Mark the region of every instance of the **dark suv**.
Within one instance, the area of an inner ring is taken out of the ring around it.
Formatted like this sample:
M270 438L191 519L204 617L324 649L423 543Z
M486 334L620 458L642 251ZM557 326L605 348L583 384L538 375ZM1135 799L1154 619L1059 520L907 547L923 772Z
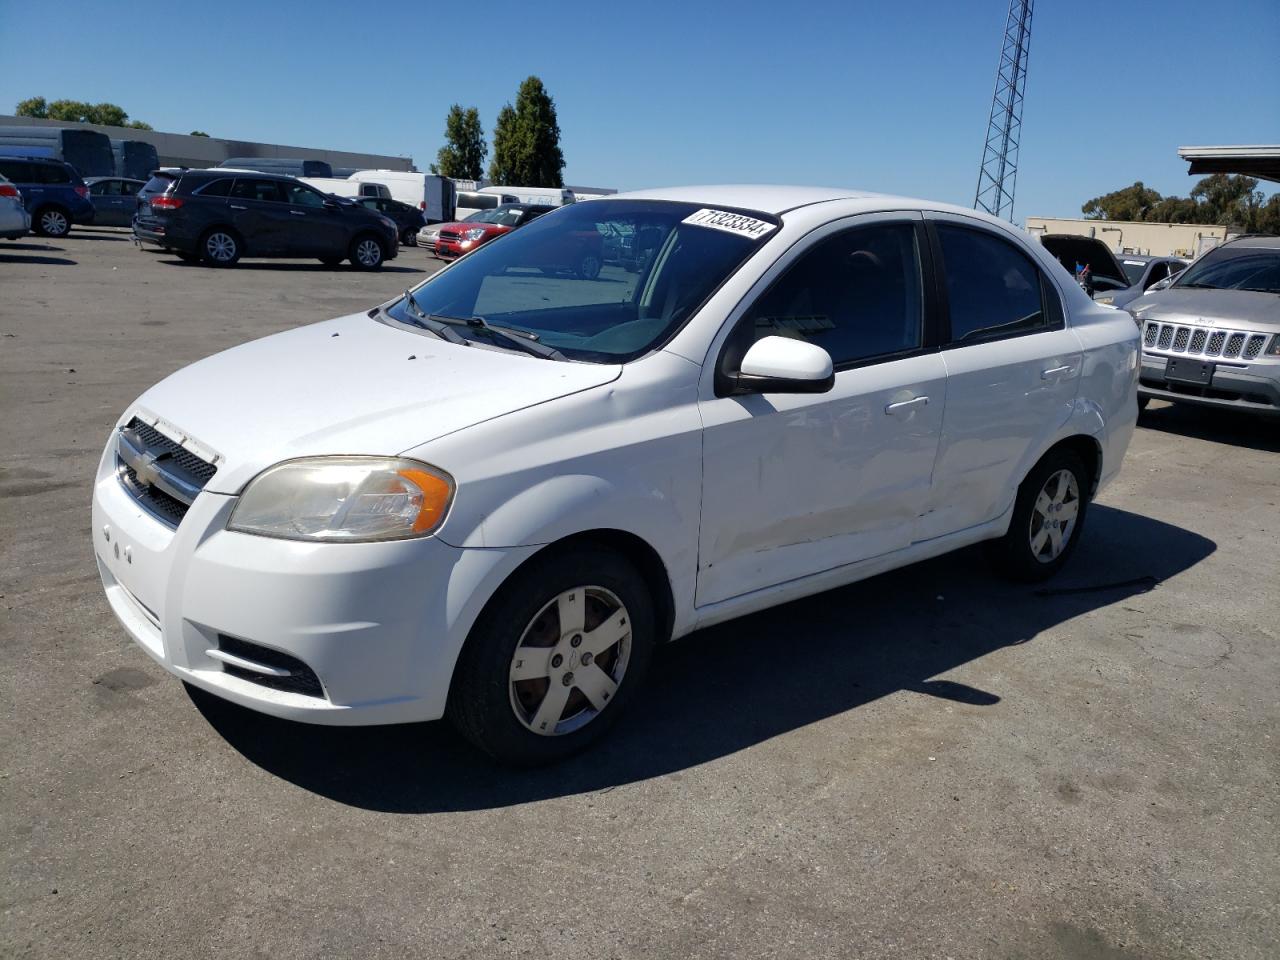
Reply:
M342 203L289 176L216 169L158 172L141 192L133 229L135 239L174 251L183 261L230 267L244 257L316 258L329 266L348 258L357 269L375 269L398 254L397 228L392 220L354 204Z
M0 157L0 172L16 186L32 219L31 227L34 232L45 236L62 237L68 234L73 223L89 224L95 220L95 210L91 201L89 188L71 165L59 160L18 157Z

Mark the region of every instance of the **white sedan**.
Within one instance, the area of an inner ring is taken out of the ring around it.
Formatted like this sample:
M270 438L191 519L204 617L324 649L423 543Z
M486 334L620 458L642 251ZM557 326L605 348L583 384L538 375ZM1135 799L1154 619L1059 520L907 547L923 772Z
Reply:
M832 189L733 186L656 190L567 206L473 252L399 297L367 311L254 341L191 365L151 388L124 412L106 445L93 491L93 542L108 602L131 635L164 668L190 684L257 711L320 724L371 724L448 718L484 751L513 764L553 761L598 738L638 692L655 645L696 629L986 540L999 568L1034 581L1057 572L1079 541L1090 501L1117 473L1136 422L1138 331L1128 314L1094 304L1040 245L1003 221L941 204ZM588 280L570 267L616 232L633 237L635 269L607 265Z

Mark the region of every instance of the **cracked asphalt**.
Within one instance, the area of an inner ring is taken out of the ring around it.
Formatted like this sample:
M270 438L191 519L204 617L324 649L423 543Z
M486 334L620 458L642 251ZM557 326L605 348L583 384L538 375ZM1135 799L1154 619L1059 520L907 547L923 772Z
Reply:
M517 773L485 763L441 724L350 730L311 728L257 716L189 692L137 650L114 620L98 585L89 530L90 481L116 415L151 382L204 355L264 334L368 307L413 283L431 261L411 247L379 275L302 263L252 263L218 272L135 250L123 231L81 229L65 240L0 243L0 700L0 809L5 867L0 887L0 952L9 957L489 957L1070 958L1274 958L1280 948L1280 430L1259 421L1154 404L1142 419L1120 479L1094 504L1080 548L1062 577L1043 590L999 582L973 549L710 629L661 651L645 694L602 747L557 768Z

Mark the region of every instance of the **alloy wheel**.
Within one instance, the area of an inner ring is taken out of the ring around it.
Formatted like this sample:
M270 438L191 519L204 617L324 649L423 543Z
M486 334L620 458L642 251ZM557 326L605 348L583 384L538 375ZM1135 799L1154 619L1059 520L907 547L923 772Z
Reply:
M356 247L356 256L361 265L367 267L374 267L381 261L382 253L377 242L371 239L366 239L359 242Z
M597 586L579 586L563 592L546 604L527 625L512 657L509 673L510 704L521 725L539 736L561 736L579 729L598 716L615 696L627 670L631 652L631 618L624 604L613 591Z
M234 259L236 252L236 242L231 236L224 232L214 232L206 239L206 251L211 260L221 263L229 262Z
M1078 483L1075 475L1071 470L1061 469L1050 475L1037 496L1031 514L1029 527L1030 547L1033 554L1040 563L1051 563L1059 557L1070 542L1079 513L1080 504Z
M50 236L61 237L69 231L69 223L67 217L58 210L48 210L41 214L40 221L43 232Z

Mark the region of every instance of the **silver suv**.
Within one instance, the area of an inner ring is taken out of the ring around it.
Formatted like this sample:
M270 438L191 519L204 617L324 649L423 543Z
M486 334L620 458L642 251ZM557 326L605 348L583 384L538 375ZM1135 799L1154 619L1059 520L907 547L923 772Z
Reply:
M1143 330L1143 347L1138 394L1141 407L1152 398L1280 416L1280 236L1247 236L1230 241L1208 252L1183 272L1168 288L1143 296L1127 306Z

